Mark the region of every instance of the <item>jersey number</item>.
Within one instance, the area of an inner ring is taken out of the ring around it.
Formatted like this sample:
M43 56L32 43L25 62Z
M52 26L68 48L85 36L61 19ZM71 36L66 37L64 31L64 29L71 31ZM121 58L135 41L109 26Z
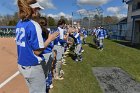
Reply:
M25 29L23 28L17 28L16 31L16 41L17 45L22 46L20 47L25 47L25 41L23 41L23 39L25 36Z

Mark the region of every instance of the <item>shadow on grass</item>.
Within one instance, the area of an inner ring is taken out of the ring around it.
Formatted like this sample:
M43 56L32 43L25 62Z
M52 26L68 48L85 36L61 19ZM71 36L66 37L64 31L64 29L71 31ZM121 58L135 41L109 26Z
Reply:
M71 57L72 60L75 60L75 55L73 53L69 53L68 56Z
M97 49L96 45L95 45L91 43L87 43L87 44L89 47Z
M67 54L68 56L69 57L73 60L75 60L75 55L73 51L74 51L75 47L75 45L72 45L70 48L70 53Z
M112 40L112 41L117 43L123 46L125 46L138 49L140 50L140 44L133 44L129 41L119 40Z

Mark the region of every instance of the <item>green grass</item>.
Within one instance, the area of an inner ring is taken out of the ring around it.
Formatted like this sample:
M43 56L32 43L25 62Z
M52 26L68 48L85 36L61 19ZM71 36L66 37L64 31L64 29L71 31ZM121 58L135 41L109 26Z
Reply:
M74 63L74 62L71 58L71 57L66 58L68 64L65 66L63 66L63 70L65 71L64 78L64 80L60 81L53 80L55 81L53 81L54 87L54 88L50 90L50 93L102 93L102 91L99 86L99 84L94 76L92 71L92 67L119 67L126 71L127 72L135 79L138 81L140 81L140 50L134 48L123 46L122 46L118 43L114 42L110 40L105 40L104 43L105 47L103 51L100 51L95 48L91 37L88 37L86 42L90 44L90 46L83 45L84 50L85 50L83 54L83 62L81 63Z

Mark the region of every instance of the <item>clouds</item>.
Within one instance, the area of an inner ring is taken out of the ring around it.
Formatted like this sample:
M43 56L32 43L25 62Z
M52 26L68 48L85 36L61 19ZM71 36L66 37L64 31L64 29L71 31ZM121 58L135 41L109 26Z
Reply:
M123 6L119 7L121 6L117 6L115 7L109 7L107 8L107 12L110 12L110 14L113 14L119 18L126 17L127 15L121 11L123 10L123 11L127 9L127 6Z
M55 7L53 3L52 4L52 0L37 0L41 5L42 6L47 9L55 9ZM14 3L15 6L17 4L17 0L15 0Z
M84 16L88 16L88 11L85 9L79 9L81 10L77 10L76 13L81 15Z
M113 13L117 13L121 10L120 9L119 7L109 7L108 6L107 11Z
M50 14L46 15L49 17L49 16L54 18L57 19L61 17L62 16L63 16L68 19L69 19L73 16L63 13L64 12L61 12L57 14Z
M83 16L85 16L94 15L98 13L96 10L96 8L100 7L103 8L103 11L102 11L104 15L122 16L126 16L127 6L128 8L127 4L125 4L118 0L68 0L69 4L73 3L78 5L80 6L80 10L77 10L77 8L71 6L70 10L69 8L65 9L65 6L69 6L64 4L68 4L64 2L63 1L59 3L58 2L57 0L38 0L38 1L41 5L42 6L46 9L43 10L44 13L49 13L51 14L47 14L52 17L57 18L61 16L66 16L67 18L71 18L71 15L65 14L68 13L70 14L72 10L73 11L76 12L82 15ZM93 9L93 11L88 11L86 10L90 10ZM16 2L18 0L12 0ZM56 10L51 10L51 9L55 9Z
M126 14L126 12L128 8L129 7L125 4L121 6L109 6L104 9L104 14L107 15L105 14L112 16L110 15L116 16L120 18L122 17L126 17L127 12ZM114 2L114 0L77 0L77 4L80 5L92 5L98 7L98 6L102 6L106 4L107 5L112 2ZM78 12L83 13L87 13L86 10L82 9L80 10L78 10ZM118 3L115 4L118 5Z
M90 16L88 15L93 16L95 16L93 15L98 14L98 11L96 10L92 10L80 9L81 10L77 10L76 13L81 14L83 16Z
M77 13L86 14L87 12L87 10L85 9L81 9L76 11Z
M51 9L55 9L55 7L53 3L52 4L52 0L38 0L38 1L44 8Z
M77 3L81 5L89 5L98 6L108 3L110 0L77 0Z
M118 6L115 7L109 7L103 12L104 16L108 16L109 15L110 16L115 16L119 18L126 17L127 15L127 13L123 11L126 10L126 7L123 6L119 7L121 6L116 7ZM91 10L82 9L78 10L75 12L83 16L90 16L88 15L92 16L95 16L97 14L98 16L99 12L95 9L96 10ZM107 14L107 15L106 15L106 14Z
M126 5L121 6L109 7L107 9L108 12L115 13L119 13L120 12L128 9L128 5L124 4Z
M115 15L119 18L122 18L128 16L125 14L117 14Z

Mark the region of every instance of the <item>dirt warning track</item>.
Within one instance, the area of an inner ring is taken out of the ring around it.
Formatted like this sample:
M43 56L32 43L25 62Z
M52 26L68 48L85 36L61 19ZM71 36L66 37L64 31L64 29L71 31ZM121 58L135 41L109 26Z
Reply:
M17 60L16 45L14 39L15 38L0 38L0 93L28 93L28 90L24 80L20 73L18 71L17 64Z

